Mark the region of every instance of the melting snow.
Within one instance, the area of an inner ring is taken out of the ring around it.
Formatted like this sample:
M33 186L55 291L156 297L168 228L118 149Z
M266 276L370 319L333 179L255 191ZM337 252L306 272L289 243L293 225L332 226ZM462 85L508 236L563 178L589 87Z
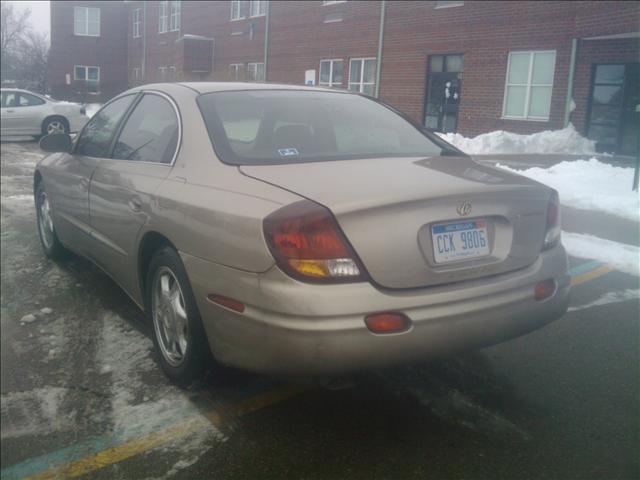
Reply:
M574 257L593 259L609 265L615 269L636 276L640 276L640 248L635 246L616 242L586 234L582 234L566 232L562 232L562 242L569 254Z
M517 134L500 130L480 135L473 138L468 138L456 133L437 134L442 138L464 152L471 155L484 154L563 154L588 155L595 154L595 142L581 136L571 124L567 128L553 131L549 130L529 135Z
M579 209L599 211L622 217L629 220L638 221L640 213L640 202L638 193L631 190L634 168L617 167L601 162L594 158L588 160L565 161L548 168L532 168L524 170L516 170L500 165L496 165L501 168L533 179L558 190L562 204Z

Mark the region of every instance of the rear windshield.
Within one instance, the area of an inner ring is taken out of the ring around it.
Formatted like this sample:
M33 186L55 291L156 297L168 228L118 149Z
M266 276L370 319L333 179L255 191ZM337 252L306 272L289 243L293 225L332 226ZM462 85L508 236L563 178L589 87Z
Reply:
M284 90L269 90L265 91L243 91L219 92L201 95L198 102L214 148L223 162L238 165L250 165L296 163L333 160L362 159L391 156L398 157L408 157L441 155L443 149L406 120L385 106L365 97L342 93Z

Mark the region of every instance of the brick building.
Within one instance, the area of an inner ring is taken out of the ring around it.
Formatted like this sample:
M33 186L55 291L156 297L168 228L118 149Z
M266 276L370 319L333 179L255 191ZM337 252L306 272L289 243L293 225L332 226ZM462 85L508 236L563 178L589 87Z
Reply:
M640 3L631 1L504 1L287 1L235 0L210 2L192 1L52 2L52 37L50 83L54 94L66 98L95 98L102 101L129 86L160 81L262 81L298 84L311 83L355 90L384 99L427 127L439 131L458 131L467 137L498 129L522 133L561 128L570 120L581 133L597 140L599 149L633 155L638 147L640 88Z

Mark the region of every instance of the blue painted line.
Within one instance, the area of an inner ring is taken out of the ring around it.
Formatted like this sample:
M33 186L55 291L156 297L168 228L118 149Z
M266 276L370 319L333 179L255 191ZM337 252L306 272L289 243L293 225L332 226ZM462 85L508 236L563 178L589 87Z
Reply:
M194 409L177 409L165 418L154 425L153 419L149 419L149 424L144 425L144 432L139 429L134 429L126 435L118 432L100 436L36 457L31 458L19 463L0 470L0 480L16 480L31 476L46 470L58 467L67 463L79 460L103 450L125 443L136 438L142 437L154 431L163 430L177 424L195 417L201 415L198 409L194 407ZM273 384L264 381L260 381L240 388L241 395L238 402L273 388Z
M577 276L600 267L605 264L594 260L576 266L568 270L569 275L573 277Z

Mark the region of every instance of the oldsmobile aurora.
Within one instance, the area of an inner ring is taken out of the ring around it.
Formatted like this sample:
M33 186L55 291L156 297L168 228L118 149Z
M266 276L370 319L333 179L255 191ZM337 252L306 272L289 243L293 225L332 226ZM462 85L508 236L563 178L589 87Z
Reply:
M309 87L227 83L154 84L129 90L102 107L74 141L64 133L43 137L40 147L53 153L38 163L33 181L39 233L45 253L55 260L69 249L93 261L113 278L148 315L163 371L176 383L185 385L201 374L210 352L219 363L259 372L290 374L332 373L433 358L500 342L524 334L558 318L566 311L570 289L566 253L561 243L558 193L529 179L478 163L384 104L357 94Z

